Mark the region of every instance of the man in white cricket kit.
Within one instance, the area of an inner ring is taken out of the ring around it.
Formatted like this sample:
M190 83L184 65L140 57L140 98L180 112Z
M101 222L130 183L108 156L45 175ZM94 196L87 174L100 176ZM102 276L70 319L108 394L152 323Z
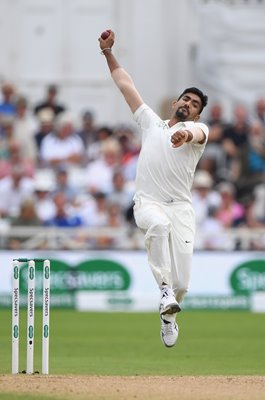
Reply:
M193 87L185 90L178 99L172 103L172 115L170 120L163 121L145 104L137 90L131 77L118 63L112 52L115 36L112 31L108 30L109 36L105 39L99 38L101 52L105 57L113 79L129 106L142 133L142 146L138 161L136 179L136 188L134 214L137 226L144 232L149 264L161 292L160 305L159 309L161 322L161 340L167 348L175 345L178 335L178 326L176 322L176 315L181 309L179 305L188 289L190 277L195 230L195 221L191 195L191 187L196 166L204 150L208 136L208 129L206 125L197 122L203 109L206 105L208 98L198 89Z

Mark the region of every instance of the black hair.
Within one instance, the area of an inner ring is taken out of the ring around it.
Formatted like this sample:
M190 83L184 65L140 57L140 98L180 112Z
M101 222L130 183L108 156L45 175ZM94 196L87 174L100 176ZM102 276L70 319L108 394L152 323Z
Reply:
M177 100L181 99L186 93L192 93L196 95L200 98L201 102L201 105L200 114L206 105L207 105L208 101L208 96L204 94L201 90L195 87L189 87L191 88L186 88L178 98Z

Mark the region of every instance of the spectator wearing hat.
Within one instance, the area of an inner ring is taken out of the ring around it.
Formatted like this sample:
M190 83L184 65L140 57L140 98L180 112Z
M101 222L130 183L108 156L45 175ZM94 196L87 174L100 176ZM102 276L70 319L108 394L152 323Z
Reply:
M54 217L56 212L56 208L53 199L52 195L55 189L55 179L54 172L49 169L38 169L34 177L34 198L36 206L36 212L38 217L43 223L48 220Z
M221 197L219 193L213 189L213 180L211 176L208 171L202 170L197 170L194 177L193 187L192 192L193 202L193 206L195 210L196 220L196 224L199 229L205 221L209 214L209 210L215 208L219 206L221 202Z
M35 140L38 151L38 158L40 158L40 154L39 156L41 145L43 140L48 134L53 132L54 126L54 113L48 108L46 109L42 109L38 114L38 122L37 127L35 133Z

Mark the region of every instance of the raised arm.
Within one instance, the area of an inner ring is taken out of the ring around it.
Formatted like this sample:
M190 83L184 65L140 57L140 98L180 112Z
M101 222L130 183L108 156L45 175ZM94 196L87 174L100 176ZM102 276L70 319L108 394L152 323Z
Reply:
M115 35L113 31L108 30L109 36L105 39L99 38L99 44L102 51L101 52L105 57L112 77L116 85L122 93L126 101L130 108L133 113L143 104L143 100L137 90L131 77L119 64L112 52L112 48L114 44L115 39Z

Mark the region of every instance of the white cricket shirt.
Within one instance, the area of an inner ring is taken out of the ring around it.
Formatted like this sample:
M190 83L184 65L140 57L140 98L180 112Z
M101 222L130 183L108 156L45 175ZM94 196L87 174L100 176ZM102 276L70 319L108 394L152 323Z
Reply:
M191 121L185 122L180 122L171 127L168 126L168 121L164 121L151 109L146 104L142 104L134 114L134 118L141 129L142 135L142 146L137 165L136 180L136 193L134 199L136 200L143 197L148 200L166 203L177 202L191 202L191 189L196 166L204 150L208 137L209 130L205 124ZM200 127L206 135L206 141L202 144L186 143L178 148L173 148L170 140L173 133L183 128L192 129L192 127Z

